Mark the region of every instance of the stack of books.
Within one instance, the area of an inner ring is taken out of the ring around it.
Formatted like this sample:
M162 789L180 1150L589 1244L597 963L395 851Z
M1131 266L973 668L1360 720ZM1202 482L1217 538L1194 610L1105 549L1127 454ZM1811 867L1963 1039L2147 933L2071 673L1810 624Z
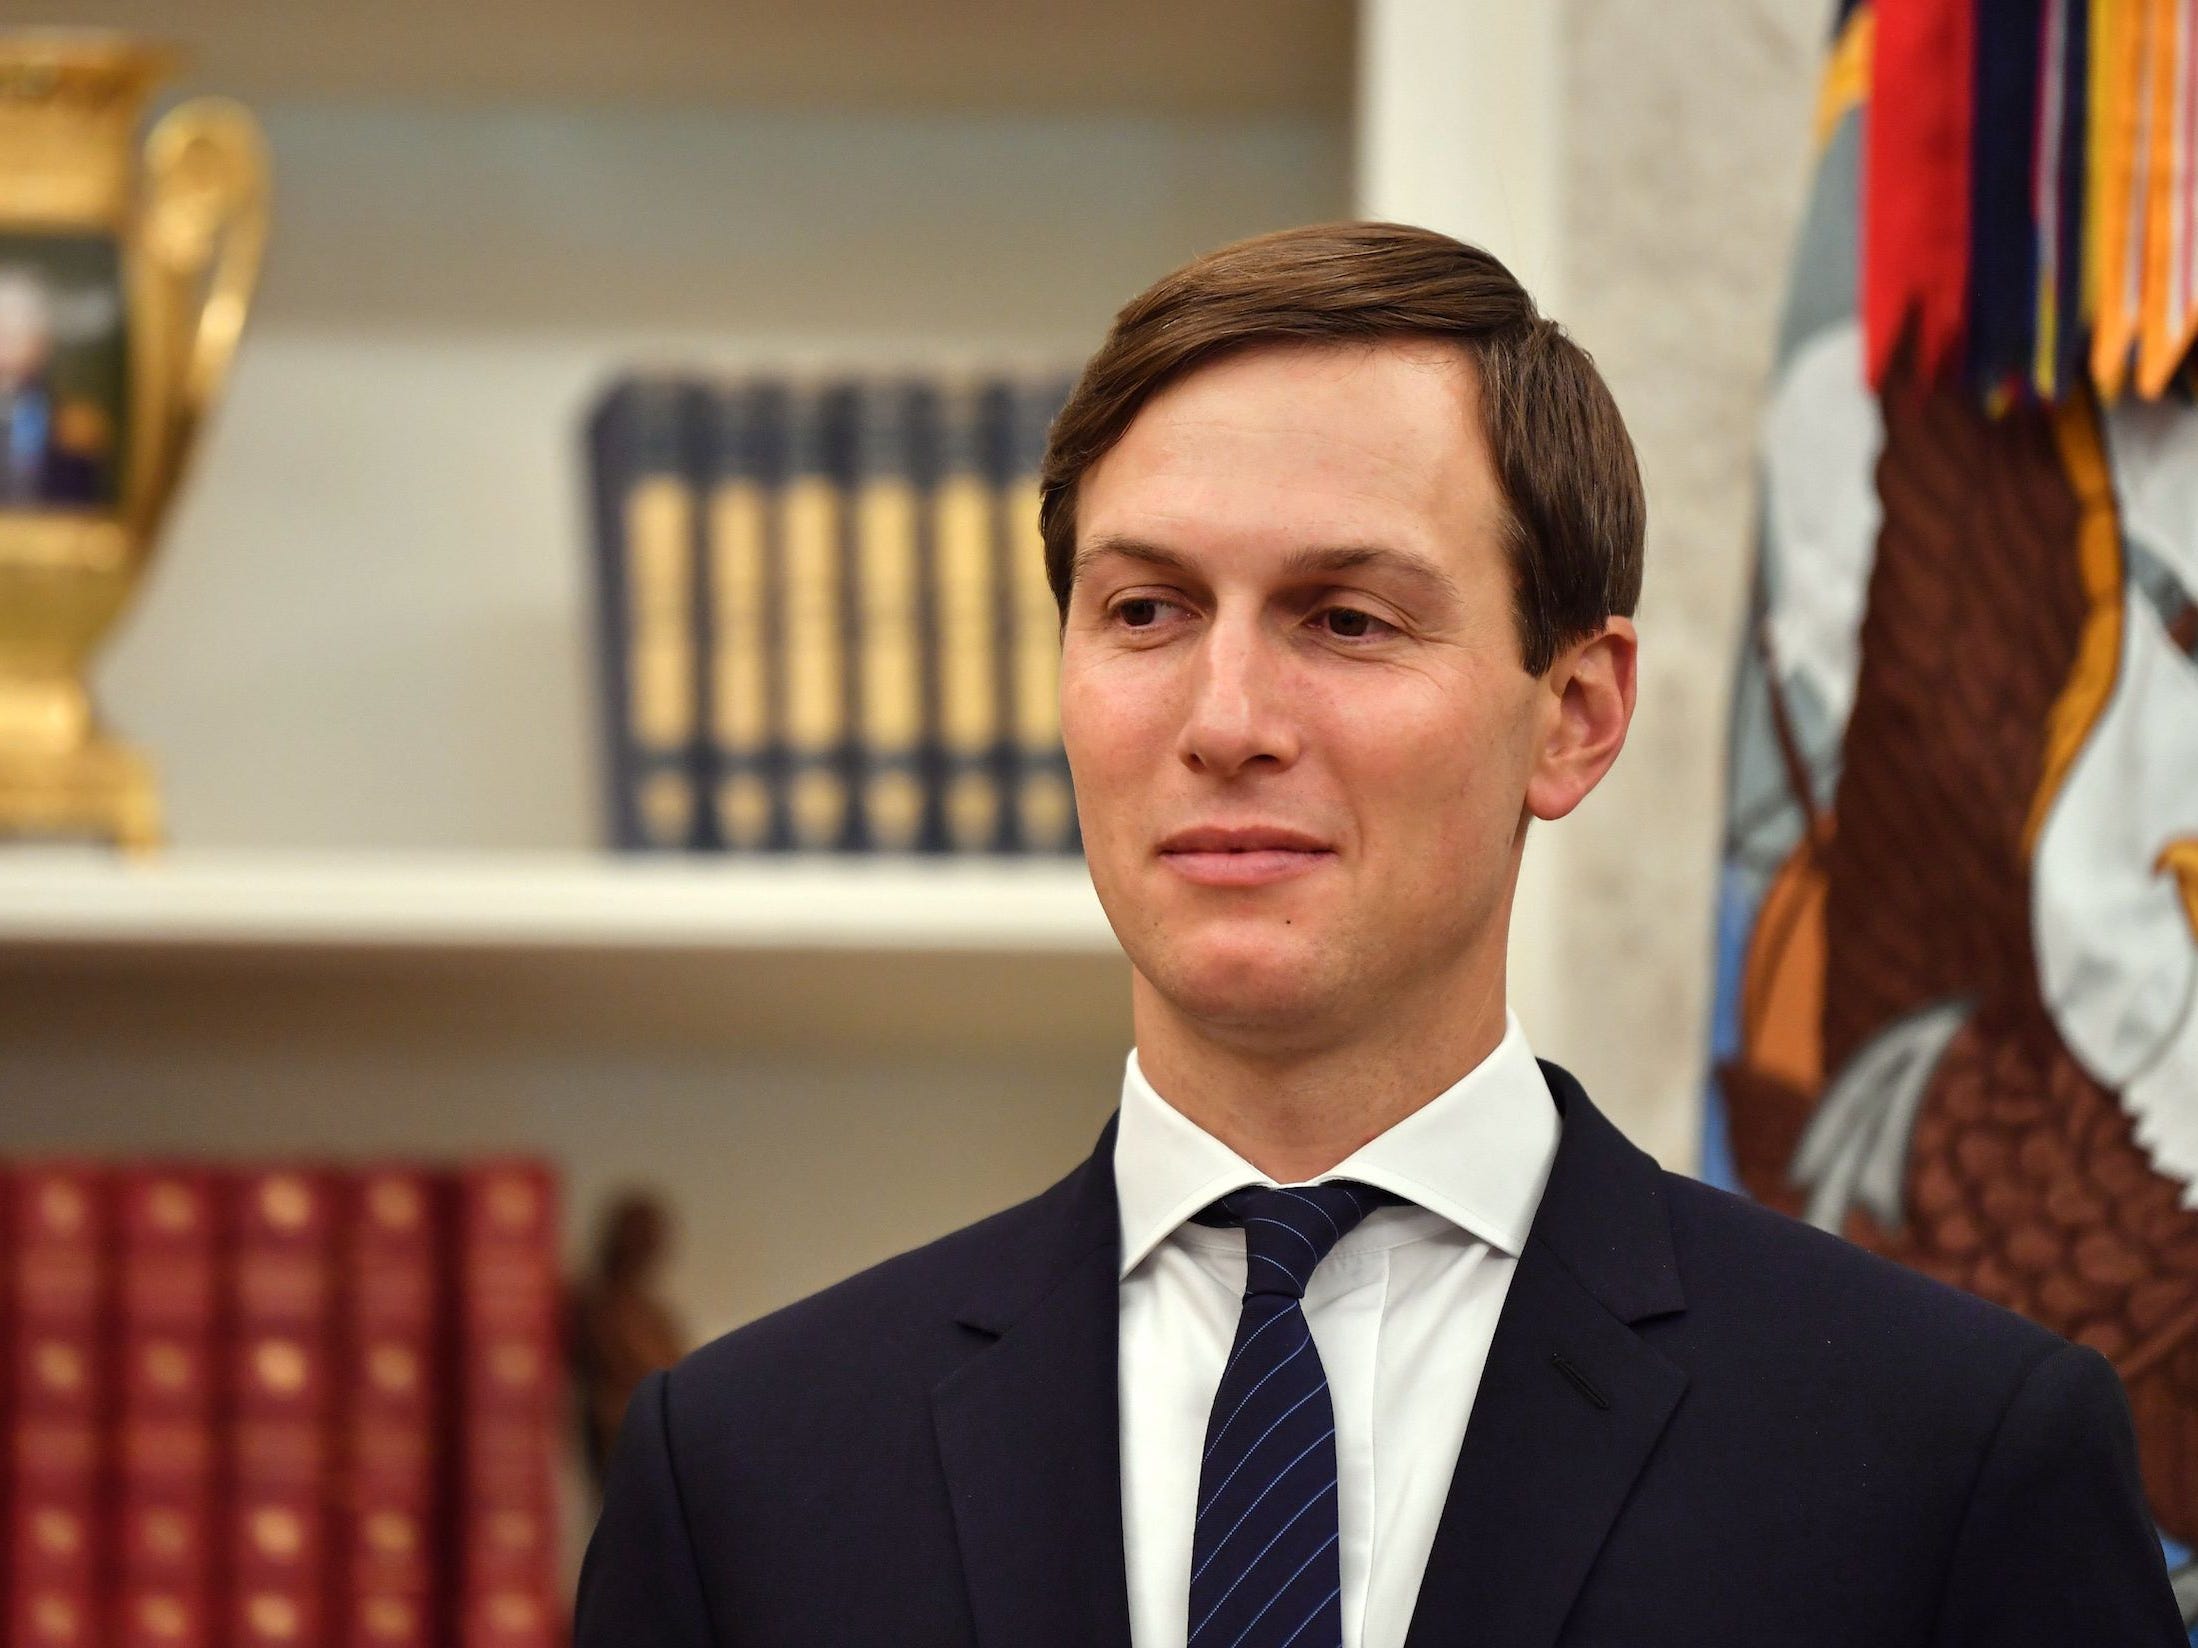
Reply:
M562 1415L555 1181L539 1162L503 1159L455 1167L49 1162L0 1168L0 1643L25 1648L552 1648L568 1633L555 1553L554 1456Z
M624 849L921 853L1074 853L1080 846L1058 716L1059 618L1038 535L1038 473L1049 425L1070 392L1067 377L799 382L770 378L718 381L671 374L627 377L610 388L589 419L610 839Z

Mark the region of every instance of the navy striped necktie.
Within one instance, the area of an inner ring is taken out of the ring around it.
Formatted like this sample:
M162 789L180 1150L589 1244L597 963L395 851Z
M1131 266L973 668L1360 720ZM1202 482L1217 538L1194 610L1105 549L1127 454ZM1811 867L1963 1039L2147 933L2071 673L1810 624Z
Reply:
M1399 1199L1365 1185L1333 1180L1317 1186L1253 1187L1233 1192L1196 1217L1203 1224L1241 1224L1246 1233L1247 1279L1239 1325L1209 1419L1201 1468L1188 1617L1188 1648L1341 1648L1337 1458L1333 1409L1325 1374L1301 1307L1304 1291L1318 1262L1373 1208Z

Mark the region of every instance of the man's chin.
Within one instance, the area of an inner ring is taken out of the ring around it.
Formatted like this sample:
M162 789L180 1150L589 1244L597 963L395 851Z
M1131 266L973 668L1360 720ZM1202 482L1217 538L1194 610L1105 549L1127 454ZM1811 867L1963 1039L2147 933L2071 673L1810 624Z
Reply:
M1210 1026L1247 1031L1303 1029L1324 1016L1325 1007L1334 994L1334 982L1319 962L1334 959L1334 948L1294 941L1247 944L1239 937L1224 943L1175 940L1140 969L1152 986L1178 1013Z

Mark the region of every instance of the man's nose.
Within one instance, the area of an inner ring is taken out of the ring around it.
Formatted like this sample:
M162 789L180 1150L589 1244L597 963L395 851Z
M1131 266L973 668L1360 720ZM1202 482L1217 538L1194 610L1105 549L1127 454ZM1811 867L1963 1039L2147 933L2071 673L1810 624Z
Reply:
M1193 770L1225 778L1263 763L1282 769L1296 760L1299 743L1295 716L1274 642L1254 621L1217 620L1200 641L1178 753Z

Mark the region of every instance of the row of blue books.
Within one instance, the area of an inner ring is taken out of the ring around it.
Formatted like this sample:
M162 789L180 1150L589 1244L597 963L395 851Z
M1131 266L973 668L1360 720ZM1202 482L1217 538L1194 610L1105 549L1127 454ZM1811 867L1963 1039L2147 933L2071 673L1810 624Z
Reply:
M588 418L609 839L620 848L751 852L1062 853L1080 850L1058 715L1058 616L1037 527L1038 473L1048 428L1071 387L1061 375L925 381L902 377L808 382L775 376L726 380L667 372L628 376L609 387Z

